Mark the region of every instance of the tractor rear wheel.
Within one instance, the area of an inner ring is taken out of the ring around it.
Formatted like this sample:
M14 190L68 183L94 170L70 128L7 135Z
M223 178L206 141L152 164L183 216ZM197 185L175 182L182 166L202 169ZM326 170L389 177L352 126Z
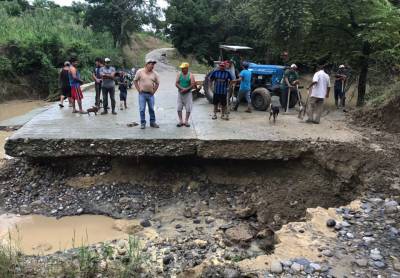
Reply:
M214 90L213 82L209 78L210 74L211 76L212 71L206 75L204 80L203 87L204 92L207 99L210 103L213 103L213 96L214 95L213 88Z
M257 110L262 111L266 111L270 105L271 101L271 95L269 91L267 89L263 88L258 88L254 90L251 95L251 100L253 107Z

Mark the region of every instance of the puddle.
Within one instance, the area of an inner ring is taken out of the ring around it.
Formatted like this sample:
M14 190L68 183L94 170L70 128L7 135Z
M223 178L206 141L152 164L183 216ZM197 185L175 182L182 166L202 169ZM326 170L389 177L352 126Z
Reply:
M36 108L42 107L49 103L39 100L30 101L24 100L17 100L15 101L9 101L2 103L0 103L0 121L1 121L12 118L18 116L23 115Z
M97 243L116 239L127 238L129 233L136 233L143 229L135 220L116 220L105 216L85 215L66 217L59 219L37 215L25 216L9 215L0 215L0 236L3 241L9 241L10 234L12 243L22 252L27 255L48 254L69 249L75 247Z

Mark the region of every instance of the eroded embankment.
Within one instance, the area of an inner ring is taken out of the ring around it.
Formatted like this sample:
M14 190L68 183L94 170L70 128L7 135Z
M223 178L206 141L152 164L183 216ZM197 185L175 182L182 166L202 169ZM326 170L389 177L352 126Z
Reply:
M199 275L196 266L205 265L216 260L223 269L229 268L238 273L237 266L247 271L264 271L272 269L271 259L262 257L272 253L279 260L289 259L296 254L301 257L310 255L307 260L303 259L299 262L310 264L309 260L326 261L335 248L335 234L324 235L325 221L330 217L342 221L341 216L334 211L316 210L324 216L315 222L290 223L305 220L307 209L316 207L335 208L345 205L369 192L388 192L395 176L387 174L394 161L385 159L385 154L380 150L358 145L314 142L291 158L263 160L261 155L252 160L222 159L205 159L194 156L154 158L145 158L79 157L46 159L10 160L0 169L1 210L23 214L39 214L56 217L85 214L99 214L136 221L128 225L131 233L146 240L144 251L152 257L150 266L146 270L149 277L180 274L186 277ZM212 158L216 152L220 155L249 153L252 145L245 149L234 144L219 150L220 144L206 146L217 151L207 155ZM348 219L363 219L364 213L357 208L340 210ZM123 243L115 242L117 260L124 260ZM206 277L214 277L216 270L200 269ZM331 275L327 266L323 271L318 269L322 276ZM295 246L286 257L282 255L291 244ZM350 237L348 230L352 223L347 223L344 238ZM275 255L274 251L278 239L285 242L280 244ZM302 272L298 269L290 270L295 275ZM235 267L230 264L239 262L243 262ZM141 234L143 227L148 234Z

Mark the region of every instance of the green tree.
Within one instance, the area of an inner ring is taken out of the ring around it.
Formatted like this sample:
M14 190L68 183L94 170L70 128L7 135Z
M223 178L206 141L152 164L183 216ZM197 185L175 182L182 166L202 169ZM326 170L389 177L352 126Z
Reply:
M89 4L85 17L85 23L91 26L94 31L99 32L109 31L112 35L116 46L121 46L130 42L130 36L133 32L141 30L143 25L152 23L151 21L159 11L156 5L156 0L86 0Z

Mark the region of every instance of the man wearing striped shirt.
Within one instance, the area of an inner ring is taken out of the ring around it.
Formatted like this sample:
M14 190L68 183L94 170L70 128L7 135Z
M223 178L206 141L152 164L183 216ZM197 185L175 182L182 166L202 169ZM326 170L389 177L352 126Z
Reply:
M213 120L217 119L218 106L221 105L222 111L221 119L229 120L229 116L227 112L227 95L230 82L234 79L229 71L226 71L226 62L221 62L219 65L219 69L214 71L210 76L210 80L214 82L214 91L213 98L214 110L214 114L212 118Z

